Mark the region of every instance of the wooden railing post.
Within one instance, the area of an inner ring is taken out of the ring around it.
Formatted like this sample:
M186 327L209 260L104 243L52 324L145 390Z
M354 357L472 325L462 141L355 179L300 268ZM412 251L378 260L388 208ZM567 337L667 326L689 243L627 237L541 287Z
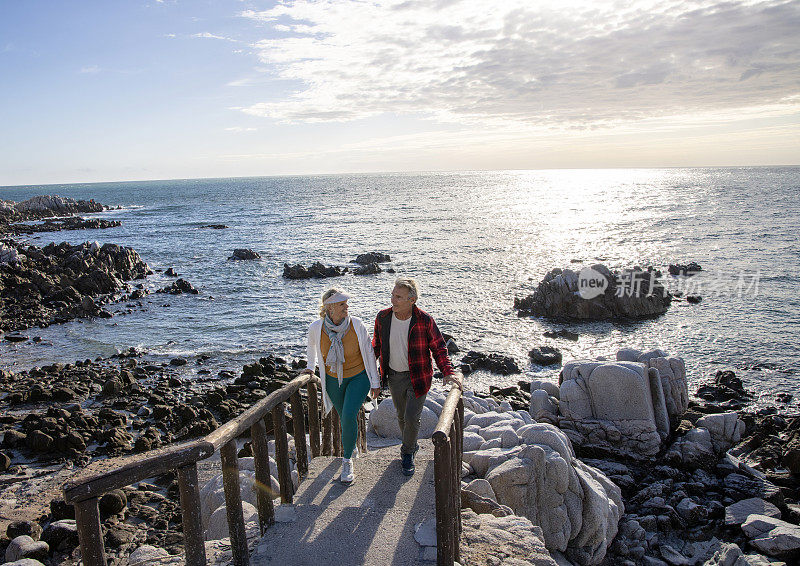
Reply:
M464 408L463 397L460 397L457 409L457 431L458 435L457 452L458 469L457 482L458 487L455 491L456 502L455 503L455 512L457 521L456 538L456 549L455 560L460 561L460 540L462 529L463 531L461 512L461 468L463 460L463 443L464 421Z
M454 560L451 522L450 518L451 510L451 484L450 441L443 433L441 436L434 436L434 477L436 512L437 552L437 566L453 566Z
M454 560L458 560L460 549L460 544L458 528L458 517L460 514L460 483L461 461L458 456L458 448L459 444L458 431L458 425L455 419L451 427L450 442L450 462L451 466L450 485L449 506L450 510L449 523L448 527L451 531L453 544L453 554Z
M289 464L288 451L288 443L286 427L284 403L282 402L276 405L272 412L275 441L276 463L278 471L278 478L280 486L282 503L292 503L294 492Z
M200 493L196 463L177 468L177 470L182 516L182 528L184 535L185 561L187 566L206 566L206 557L201 516L201 510Z
M332 423L334 410L332 410L323 419L322 453L325 456L332 456Z
M334 408L330 413L331 417L333 440L332 444L334 457L342 457L343 453L341 434L341 424L339 416Z
M302 400L299 389L290 398L293 426L293 432L295 447L297 471L300 479L304 478L308 472L308 460L306 444L305 425L305 418Z
M314 381L310 381L307 386L307 398L309 417L309 436L312 458L320 456L320 420L318 395L316 383Z
M367 439L366 434L367 430L366 415L363 406L362 406L359 412L358 419L358 445L360 453L364 456L367 452Z
M229 532L234 564L238 566L247 566L249 562L249 555L247 544L240 489L239 474L236 440L232 439L221 447L220 451L223 479L223 483Z
M85 566L106 566L106 561L97 498L92 498L74 503L76 517L76 521L80 544L82 561Z
M266 426L262 418L251 426L251 437L254 454L255 474L257 493L257 506L259 517L260 532L263 535L267 528L275 522L274 506L272 501L273 495L271 483L270 467Z

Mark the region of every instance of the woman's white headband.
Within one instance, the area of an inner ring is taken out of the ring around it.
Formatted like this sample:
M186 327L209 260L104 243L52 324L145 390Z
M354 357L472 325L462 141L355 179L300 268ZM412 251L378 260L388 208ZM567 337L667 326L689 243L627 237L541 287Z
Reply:
M323 301L323 304L329 304L341 302L349 300L351 297L350 295L344 292L338 292Z

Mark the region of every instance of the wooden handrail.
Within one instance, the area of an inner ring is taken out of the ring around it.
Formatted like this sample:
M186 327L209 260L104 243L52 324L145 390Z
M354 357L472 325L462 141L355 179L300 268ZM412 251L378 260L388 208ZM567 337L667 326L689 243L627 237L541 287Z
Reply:
M249 431L253 442L256 478L261 485L270 485L265 418L271 416L275 438L276 458L282 502L291 502L294 493L289 466L285 408L288 401L291 406L298 470L301 480L308 470L305 437L305 413L300 391L303 386L307 387L309 432L312 458L320 454L320 435L322 431L322 455L341 454L341 440L336 434L331 442L331 430L339 430L338 416L332 410L324 419L320 419L318 394L321 381L314 374L302 374L254 405L236 418L227 422L201 439L161 448L138 455L120 458L122 465L105 473L95 474L73 480L63 487L65 500L75 506L82 560L85 566L106 566L98 504L99 497L105 493L172 470L177 470L183 523L186 566L202 566L207 564L202 529L197 464L220 450L229 529L235 566L247 566L249 562L240 494L236 438ZM257 495L260 526L262 531L274 523L274 509L270 495L263 488ZM366 424L362 410L359 419L359 435L366 451Z
M461 483L461 465L463 453L463 421L464 415L461 388L452 387L443 405L441 414L432 438L434 445L434 475L436 514L437 548L437 566L453 566L454 562L460 559L461 507L460 495Z
M320 381L315 375L304 374L297 377L269 395L251 407L239 416L216 429L207 435L204 440L213 445L215 451L231 440L240 436L250 429L253 424L262 418L280 404L286 401L303 386L314 380Z
M68 482L63 489L66 502L72 504L85 500L98 497L109 491L121 488L146 478L162 474L174 469L195 463L213 455L214 449L211 444L202 439L150 451L135 457L127 457L123 459L131 461L111 471L75 479Z

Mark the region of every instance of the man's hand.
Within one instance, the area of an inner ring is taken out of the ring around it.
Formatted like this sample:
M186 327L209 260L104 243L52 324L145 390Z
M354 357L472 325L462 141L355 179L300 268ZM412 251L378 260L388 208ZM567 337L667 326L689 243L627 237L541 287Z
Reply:
M373 399L377 399L381 391L381 388L371 388L370 393L371 398Z
M304 374L302 373L309 374L314 374L314 372L312 369L306 368L299 373Z
M443 382L444 385L452 384L454 387L458 387L463 392L462 377L460 373L456 373L445 376L444 375Z

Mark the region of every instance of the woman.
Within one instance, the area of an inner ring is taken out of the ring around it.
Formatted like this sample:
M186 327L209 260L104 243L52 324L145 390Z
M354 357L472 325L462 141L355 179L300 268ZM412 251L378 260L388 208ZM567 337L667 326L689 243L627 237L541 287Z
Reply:
M305 373L313 373L315 366L319 365L324 411L325 416L333 406L340 417L343 449L343 456L340 480L344 483L352 483L355 477L352 458L357 436L357 417L363 403L369 393L376 398L380 391L380 380L368 330L359 318L349 316L347 301L351 296L340 290L333 288L323 293L319 319L312 322L309 328L307 353L308 367Z

